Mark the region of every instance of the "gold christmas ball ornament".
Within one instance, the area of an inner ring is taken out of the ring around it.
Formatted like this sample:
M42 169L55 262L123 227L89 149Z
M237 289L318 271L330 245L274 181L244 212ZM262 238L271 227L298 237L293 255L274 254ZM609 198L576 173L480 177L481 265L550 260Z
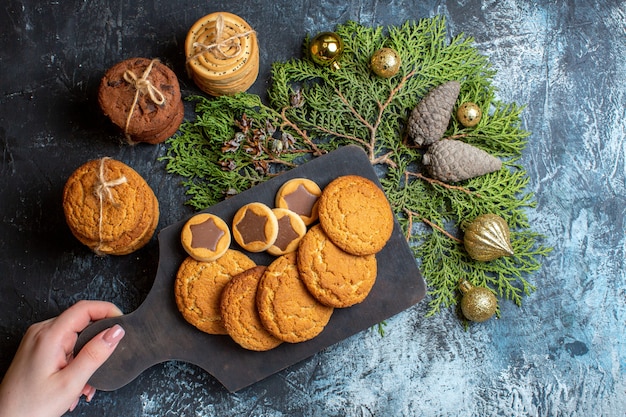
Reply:
M398 73L401 63L401 59L398 53L394 49L385 47L378 50L373 54L370 60L370 69L377 75L384 78L390 78Z
M309 44L309 50L311 58L317 65L330 66L332 70L336 70L340 68L340 64L338 62L343 52L343 41L335 32L322 32L314 37Z
M483 322L491 318L495 313L497 309L497 299L491 290L487 288L474 286L466 280L462 280L459 284L459 288L462 293L461 308L463 314L468 320L476 322Z
M477 125L480 121L482 116L482 112L479 106L472 102L465 102L458 107L456 115L459 122L465 127L473 127Z
M484 214L479 216L469 223L463 224L464 234L464 246L466 250L471 258L480 261L490 261L503 256L513 256L514 252L510 242L510 233L508 225L502 217L494 214Z

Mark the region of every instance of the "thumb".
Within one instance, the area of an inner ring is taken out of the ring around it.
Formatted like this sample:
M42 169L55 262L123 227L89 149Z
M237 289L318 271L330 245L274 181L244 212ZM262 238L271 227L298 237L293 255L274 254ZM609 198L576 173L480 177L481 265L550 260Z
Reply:
M76 356L66 368L71 368L75 378L86 383L93 374L111 355L125 334L124 330L118 323L110 328L103 331L86 343Z

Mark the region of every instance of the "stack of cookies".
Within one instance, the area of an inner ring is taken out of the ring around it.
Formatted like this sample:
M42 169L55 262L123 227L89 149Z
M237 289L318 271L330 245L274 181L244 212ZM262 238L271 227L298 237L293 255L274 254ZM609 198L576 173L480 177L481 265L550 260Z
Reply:
M213 96L230 95L245 91L254 83L258 75L259 67L259 50L256 34L249 24L239 16L226 12L220 12L207 15L197 21L188 32L185 43L185 51L188 73L200 89Z
M162 142L172 136L178 129L184 117L184 109L178 80L173 71L156 59L132 58L116 64L107 71L101 81L98 92L98 98L100 106L103 112L124 134L128 143L133 144L140 142L154 144Z
M199 329L211 334L227 334L243 348L260 351L271 349L284 342L295 343L306 341L318 335L329 321L335 308L346 308L364 301L375 283L377 274L376 253L383 249L392 234L394 223L391 208L382 190L372 181L356 175L347 175L335 179L322 190L311 180L300 178L288 181L278 191L275 201L285 207L272 209L259 202L249 203L237 210L232 223L234 239L244 251L267 250L270 254L273 246L290 247L273 253L278 257L267 266L258 266L240 250L227 249L208 263L197 255L220 252L223 243L230 242L230 229L216 215L205 213L192 217L183 228L181 239L190 256L183 262L176 277L175 294L178 307L185 319ZM293 236L289 245L275 244L279 234ZM291 227L278 226L276 213L290 212L281 218ZM292 224L304 225L313 225L298 236ZM291 215L300 219L294 222ZM319 224L312 223L319 217Z
M133 169L121 162L108 158L89 161L80 167L70 176L65 185L63 195L63 207L67 223L74 236L98 255L124 255L137 250L149 242L155 231L159 217L159 208L157 199L152 190L143 178Z

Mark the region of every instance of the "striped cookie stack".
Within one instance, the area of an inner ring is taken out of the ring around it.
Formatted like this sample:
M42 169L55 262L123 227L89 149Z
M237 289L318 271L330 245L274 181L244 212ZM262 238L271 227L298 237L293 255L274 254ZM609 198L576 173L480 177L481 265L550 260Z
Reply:
M259 50L255 31L239 16L226 12L218 12L207 15L196 22L189 31L186 38L185 49L188 73L200 89L213 96L230 95L245 91L254 83L258 75L259 67Z

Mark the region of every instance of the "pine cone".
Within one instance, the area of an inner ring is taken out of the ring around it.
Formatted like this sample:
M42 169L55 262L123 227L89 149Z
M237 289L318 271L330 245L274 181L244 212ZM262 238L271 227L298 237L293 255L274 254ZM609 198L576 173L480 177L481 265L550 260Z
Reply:
M461 141L455 140L442 140L434 143L430 146L427 152L423 155L422 162L426 165L430 175L434 178L447 183L461 181L497 171L501 168L502 163L499 159L480 149Z
M417 105L412 111L408 123L408 134L419 147L423 145L427 146L442 138L448 126L453 108L460 91L460 83L456 81L449 81L431 90Z

